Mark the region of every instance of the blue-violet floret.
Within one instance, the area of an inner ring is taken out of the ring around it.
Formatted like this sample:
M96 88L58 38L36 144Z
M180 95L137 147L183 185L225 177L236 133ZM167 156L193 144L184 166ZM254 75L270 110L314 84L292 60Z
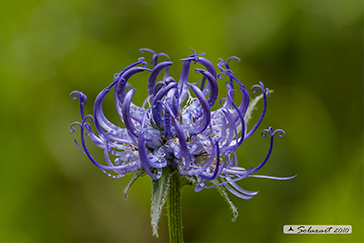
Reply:
M258 129L266 112L267 102L270 92L261 82L251 88L253 93L260 91L264 104L261 114L254 126L249 131L247 124L252 108L252 103L247 89L233 74L229 66L229 61L238 57L231 57L225 61L219 58L218 73L212 63L201 54L195 53L184 59L181 73L178 83L173 77L169 76L169 67L173 64L165 53L156 53L149 49L140 49L141 52L151 52L153 56L150 64L152 68L147 68L148 64L143 58L125 68L119 73L115 74L113 82L99 93L95 101L93 115L85 115L83 109L87 99L83 92L75 91L71 93L71 98L80 102L81 122L75 122L71 124L70 131L75 132L74 125L79 125L81 130L81 144L75 143L86 156L107 175L113 178L119 178L133 172L146 173L154 180L158 180L162 174L163 168L171 167L178 171L180 175L196 182L195 191L219 186L223 186L233 194L240 198L249 199L259 192L248 191L237 185L236 181L249 177L256 177L283 180L290 179L294 177L279 177L259 175L254 175L267 161L271 155L275 133L284 137L284 131L280 129L274 130L270 127L262 131L262 137L270 136L270 146L267 154L261 163L257 166L246 169L239 167L236 151L239 146ZM128 82L131 77L141 72L150 72L147 85L148 95L140 108L131 101L136 91ZM109 92L113 87L116 110L125 127L122 128L114 124L105 117L102 106L105 97ZM104 150L105 164L97 162L91 154L85 143L85 135L89 137L93 143ZM211 110L216 102L219 90L217 80L222 79L225 74L228 78L226 85L226 97L221 99L219 109ZM196 75L200 75L201 81L192 83L189 78L191 64L199 63L203 68L195 68ZM240 102L236 104L235 91L240 91L241 95ZM157 77L164 70L163 80L157 82ZM97 133L93 132L91 124L93 122ZM158 62L161 57L165 57L167 61Z

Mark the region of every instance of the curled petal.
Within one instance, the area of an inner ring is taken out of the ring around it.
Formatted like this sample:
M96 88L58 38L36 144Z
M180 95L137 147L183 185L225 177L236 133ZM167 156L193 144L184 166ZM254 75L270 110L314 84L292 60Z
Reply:
M72 122L74 123L70 124L69 128L69 132L72 133L76 132L75 131L75 130L74 126L77 125L81 126L83 125L79 122Z
M80 99L81 104L84 106L86 104L87 100L87 96L82 93L83 92L77 91L73 91L72 93L71 91L70 97L74 100Z
M173 63L169 61L165 61L160 63L155 66L150 74L148 82L148 93L149 95L153 95L153 91L155 86L157 77L160 72L167 67L173 64Z
M190 66L191 61L197 62L203 65L207 70L215 79L216 81L217 74L216 76L216 71L213 64L207 59L203 57L204 53L200 54L196 54L196 52L191 48L192 52L194 53L187 58L183 59L180 60L185 62L182 68L181 76L179 82L179 87L180 99L179 103L181 104L185 100L187 93L187 91L185 85L188 81L188 77Z
M271 135L271 131L268 129L264 129L263 131L262 129L261 135L263 138L267 137L268 134Z
M279 129L275 131L270 127L269 128L262 131L262 136L265 137L267 136L267 133L269 133L271 138L269 151L268 152L264 160L255 168L250 172L253 173L254 173L264 166L264 165L268 160L270 156L272 151L274 138L274 134L277 132L279 132L279 136L282 137L284 134L283 130Z
M140 53L144 53L144 51L150 52L155 55L156 53L152 50L148 48L140 48L139 51Z
M159 125L162 119L162 117L160 113L160 110L158 105L158 101L160 101L168 92L168 91L177 86L177 83L175 82L170 82L170 83L165 86L164 86L161 88L160 89L155 96L152 103L153 109L152 108L153 119L156 124Z
M258 175L249 175L249 177L265 178L267 179L282 180L287 180L295 178L297 175L296 173L296 175L288 177L278 177L274 176Z
M204 77L206 77L209 82L210 87L211 91L210 95L208 99L208 102L211 108L214 105L217 98L218 92L218 86L216 80L216 78L209 72L205 70L196 68L195 71L200 73L204 75Z
M233 80L238 83L242 96L242 100L238 108L240 112L244 117L244 115L248 107L250 99L249 93L248 92L244 85L233 75L232 76L232 72L226 72L222 74L224 74L228 75L230 79L230 83L232 86L233 88L233 84L232 80ZM228 96L232 93L233 89L228 89ZM234 96L230 96L232 100L234 100Z
M172 110L168 105L164 104L166 108L171 115L176 134L178 138L180 151L181 155L181 161L184 166L188 169L189 169L189 163L190 159L189 157L187 144L185 134L184 136L183 130L179 122L177 121L179 121L178 117L175 116ZM184 161L182 159L183 157Z
M228 58L226 62L227 69L230 69L228 65L229 65L230 60L234 59L239 61L238 62L242 61L239 59L241 58L239 58L235 56L232 56Z
M228 129L229 133L227 140L227 144L225 145L230 145L223 149L223 151L230 150L234 151L236 149L236 145L238 142L238 134L235 123L231 114L228 110L222 110L228 122L229 130ZM232 143L232 140L235 136L236 141L235 144L231 145L230 144ZM228 128L226 127L221 128L225 130Z
M229 95L228 97L229 97L228 99L235 109L238 116L235 119L237 123L238 123L241 128L241 135L240 139L237 144L236 146L240 146L243 141L244 141L246 137L245 138L246 124L244 118L241 112L241 111L231 99ZM235 135L238 137L238 134ZM240 123L239 121L240 119Z
M229 64L230 60L234 59L238 60L239 63L241 61L240 58L239 58L235 56L231 56L233 57L229 57L226 62L223 59L219 58L218 60L219 62L218 67L219 67L221 71L225 72L226 70L230 70ZM222 67L225 66L225 69Z
M83 106L86 104L87 100L87 96L82 93L83 92L77 91L72 91L70 95L73 100L75 100L79 99L80 101L80 109L81 119L85 118L84 117L84 113Z
M158 163L156 163L152 161L148 158L148 155L145 146L146 140L145 142L144 133L145 133L144 128L149 109L153 108L151 106L145 113L144 117L142 122L140 135L138 141L138 149L141 162L144 169L153 180L157 180L161 176L159 170L157 175L155 175L151 170L151 168L162 168L167 165L166 164Z
M214 65L207 59L203 57L199 57L195 58L195 61L201 64L206 68L208 72L212 74L215 79L216 79L217 76L216 71Z
M189 48L192 50L193 54L188 57L189 58L180 59L180 61L193 60L198 57L204 56L205 54L204 52L200 54L196 54L196 53L193 48Z
M123 170L127 169L128 165L108 166L101 164L95 160L89 151L86 145L84 137L84 130L85 126L87 123L87 119L93 118L89 115L87 116L85 116L80 127L81 127L81 142L83 151L88 157L91 161L93 163L102 170L114 170L112 171L119 170Z
M163 81L159 81L159 83L158 81L154 87L153 92L153 96L155 96L158 91L165 85L165 82Z
M185 60L183 64L183 65L180 78L178 84L180 97L179 100L179 104L182 104L186 98L187 94L187 90L185 86L185 85L188 81L188 77L191 63L191 60Z
M269 97L270 94L269 89L265 89L263 83L261 82L260 81L259 85L254 85L252 88L252 90L255 94L259 88L262 92L263 94L264 106L261 115L256 123L252 129L247 133L246 138L247 138L255 132L261 123L265 115L267 107L267 96Z
M129 69L124 72L123 72L115 86L114 90L115 98L115 100L116 104L118 100L122 105L124 98L125 94L125 90L127 82L131 76L135 75L137 73L145 71L146 69L142 67L135 67ZM118 107L118 104L115 105Z
M82 125L80 122L73 122L69 127L69 131L70 133L74 133L75 131L74 125L75 127L75 125L79 125L81 128L81 132L83 132ZM77 147L85 154L86 154L82 147L79 145L76 139L74 139L74 141Z
M234 57L227 58L229 59L225 62L223 59L219 59L219 63L218 66L223 73L228 72L230 72L232 75L232 71L230 69L229 65L229 61L232 59L237 59L240 63L240 59L236 57L232 56ZM231 89L234 89L233 79L234 80L230 75L229 78L229 82L226 82L226 86L227 92L228 94ZM220 75L221 73L218 75L219 79L221 79ZM222 66L225 66L226 68L225 70ZM233 96L232 98L234 99Z
M166 101L169 106L172 110L174 115L177 116L179 115L179 96L178 92L177 88L173 88L167 93L166 97Z
M234 188L234 189L229 186L229 184L224 184L224 185L228 191L229 191L236 196L243 199L248 200L253 198L255 196L248 196L238 191Z
M105 88L104 90L99 93L95 100L94 110L95 122L95 127L97 131L101 134L105 135L107 131L108 132L114 131L118 131L121 129L120 128L109 121L105 116L102 109L103 100L108 93L110 89L109 88ZM105 132L103 129L107 130ZM115 84L115 83L116 82L112 83Z
M127 94L125 96L124 101L122 105L122 110L123 120L126 128L130 137L133 139L137 138L139 136L137 131L131 119L130 112L130 106L132 98L136 90L134 89L130 90L129 90Z
M143 65L144 68L147 64L144 60L144 58L142 57L138 59L138 61L128 66L122 70L118 73L117 72L114 76L114 81L118 81L123 73L131 68L140 64L144 64Z
M222 182L206 188L211 188L222 185L231 184L231 182L233 182L241 180L246 178L251 174L252 168L252 167L248 169L250 170L237 171L230 169L223 169L222 173L227 174L238 176L233 179L231 179L228 181L222 181Z
M145 51L152 53L153 55L150 65L153 66L157 65L158 61L158 57L161 56L162 56L166 57L168 61L170 60L169 56L167 54L163 53L158 53L158 54L152 50L148 48L140 48L139 50L142 54Z
M244 189L240 187L233 181L232 180L230 177L227 177L226 179L229 183L232 186L239 192L243 194L252 196L256 195L259 191L249 191Z
M278 136L282 137L286 134L285 133L282 129L276 129L273 134L273 135L278 132Z
M216 149L212 149L210 154L209 155L208 159L203 161L204 164L199 168L194 168L192 167L188 170L182 170L184 169L180 167L179 169L179 173L182 175L186 175L190 176L195 175L199 175L203 173L211 166L214 161L217 150ZM210 143L213 146L215 146L211 138L212 137L209 137ZM197 189L201 184L202 183L198 183L195 188L195 192Z
M204 53L200 54L196 54L196 53L192 48L190 49L194 52L193 53L190 57L183 59L180 60L183 61L194 61L194 65L197 62L203 65L207 70L207 71L211 73L215 78L216 80L216 71L213 64L207 59L203 57Z
M270 96L270 92L269 89L265 88L263 83L261 82L259 82L259 85L253 85L252 88L252 92L255 93L260 89L264 95L264 92L268 97Z
M197 87L195 85L189 84L189 85L196 96L200 102L203 112L203 116L200 123L199 123L198 127L195 127L195 134L199 134L203 132L207 127L210 123L211 115L210 111L210 107L208 103L201 90Z
M177 92L177 88L171 88L173 89L169 90L166 96L166 106L171 108L169 109L165 109L165 113L164 120L165 124L164 129L164 133L166 137L167 140L171 139L173 135L172 126L171 127L172 117L170 116L178 117L178 98L174 97ZM163 104L160 100L159 102L160 102Z
M207 173L202 173L198 175L201 176L201 177L207 180L214 180L220 175L224 165L224 161L223 160L221 165L220 162L220 153L219 149L218 142L213 142L214 145L212 149L215 149L216 151L216 166L212 175L208 175ZM219 169L220 168L222 169Z

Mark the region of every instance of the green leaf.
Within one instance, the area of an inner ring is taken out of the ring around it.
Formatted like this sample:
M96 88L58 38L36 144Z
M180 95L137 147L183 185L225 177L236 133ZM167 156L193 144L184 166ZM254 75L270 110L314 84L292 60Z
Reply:
M157 237L158 237L158 224L161 212L164 204L166 200L166 198L170 184L170 179L171 175L176 172L172 172L171 168L167 167L163 169L163 173L160 179L158 180L153 181L152 203L151 208L151 224L153 231L153 235Z
M216 186L216 188L221 196L223 197L226 202L229 206L231 210L233 215L232 222L235 222L238 216L238 212L237 208L229 198L227 193L225 189L225 188L220 185L218 186ZM215 185L219 183L220 182L216 180L210 181Z
M247 125L252 116L252 112L257 108L255 107L259 100L261 100L263 98L263 94L261 94L250 101L249 105L246 112L244 116L244 120ZM240 131L241 133L242 127L241 123L237 128L237 130L238 134ZM270 93L273 93L273 90L269 90Z
M192 177L188 176L181 176L180 179L181 188L186 185L188 185L192 186L195 181L196 180Z
M130 190L130 189L133 184L139 177L143 175L143 170L138 170L140 171L136 172L136 175L135 173L132 179L131 179L127 186L124 190L123 193L124 193L124 197L125 201L127 199L127 195Z

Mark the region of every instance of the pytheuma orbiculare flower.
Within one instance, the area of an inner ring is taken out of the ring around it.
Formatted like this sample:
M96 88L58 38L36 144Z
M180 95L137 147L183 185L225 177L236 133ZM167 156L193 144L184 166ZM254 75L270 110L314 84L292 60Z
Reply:
M250 199L259 192L246 190L238 186L236 182L248 177L256 177L283 180L290 179L294 177L279 177L260 175L255 175L268 160L271 154L275 137L284 135L284 131L280 129L275 130L270 127L262 131L262 136L270 138L270 145L264 159L256 167L243 168L238 162L236 151L259 127L265 115L270 91L260 82L252 87L252 93L261 93L252 100L248 91L241 81L234 76L230 68L230 61L239 58L231 57L225 61L220 59L216 67L202 54L194 53L187 58L181 59L183 66L178 80L169 75L169 69L173 63L165 53L156 53L149 49L140 49L141 53L150 51L153 55L149 68L144 58L139 58L138 61L128 66L114 76L114 80L99 93L94 103L93 115L85 115L84 108L86 101L86 96L81 92L75 91L70 94L73 99L79 99L81 117L81 121L72 123L70 127L71 132L75 131L74 126L79 125L81 132L81 143L76 143L82 152L98 167L107 175L113 178L120 178L129 173L135 173L130 185L141 175L147 173L154 181L158 181L166 168L185 177L189 181L194 182L194 190L198 191L208 188L216 187L222 195L226 197L236 217L236 209L227 197L226 190L238 197L244 199ZM133 103L133 97L137 92L128 80L142 72L149 72L149 79L144 81L149 93L142 106L138 106ZM103 100L113 90L116 110L124 127L122 128L108 120L103 111ZM86 136L104 152L105 163L96 161L87 147L85 141ZM262 99L264 103L261 113L255 124L251 126L246 126L256 103ZM218 102L219 87L218 82L223 83L222 79L226 79L225 86L226 94ZM191 72L192 66L198 63L201 68L194 68L195 73ZM158 221L160 210L154 220ZM192 81L192 74L198 81ZM92 122L96 131L92 130ZM163 205L164 199L159 202Z

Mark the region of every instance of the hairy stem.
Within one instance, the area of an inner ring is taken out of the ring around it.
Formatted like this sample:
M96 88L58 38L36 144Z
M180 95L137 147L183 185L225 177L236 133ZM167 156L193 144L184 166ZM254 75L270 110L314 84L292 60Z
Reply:
M170 182L168 200L168 218L169 234L170 242L173 243L182 243L183 241L182 219L181 206L181 190L182 186L181 179L179 173L174 172L171 176L170 178Z

